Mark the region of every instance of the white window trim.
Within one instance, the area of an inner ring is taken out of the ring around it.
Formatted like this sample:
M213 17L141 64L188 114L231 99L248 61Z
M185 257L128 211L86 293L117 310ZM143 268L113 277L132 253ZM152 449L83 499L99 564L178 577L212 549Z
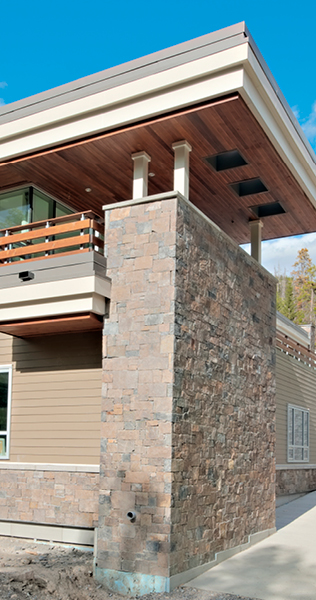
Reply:
M309 461L310 435L310 410L305 407L299 406L292 404L288 404L287 411L287 463L308 463ZM308 446L299 446L293 445L289 443L289 424L290 412L293 408L308 414ZM295 459L295 448L300 448L307 449L307 457L299 460ZM293 454L293 458L289 456L289 452L292 447L294 451Z
M9 459L10 447L10 442L11 420L11 408L12 386L12 365L0 365L0 373L8 373L8 395L7 418L7 431L0 431L0 435L6 435L6 455L0 456L0 460L5 460Z

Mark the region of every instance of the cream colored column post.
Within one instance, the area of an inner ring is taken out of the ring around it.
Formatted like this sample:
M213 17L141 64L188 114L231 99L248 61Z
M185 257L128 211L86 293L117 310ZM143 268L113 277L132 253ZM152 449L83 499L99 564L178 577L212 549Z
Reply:
M192 150L191 146L186 140L182 140L173 144L172 148L174 151L174 190L180 192L185 198L189 199L189 154Z
M249 224L251 232L251 256L261 264L261 248L262 232L261 232L263 225L262 221L258 219L254 221L250 221Z
M133 187L133 199L136 199L146 197L148 194L148 164L151 160L151 157L144 151L132 154L132 159L134 162Z

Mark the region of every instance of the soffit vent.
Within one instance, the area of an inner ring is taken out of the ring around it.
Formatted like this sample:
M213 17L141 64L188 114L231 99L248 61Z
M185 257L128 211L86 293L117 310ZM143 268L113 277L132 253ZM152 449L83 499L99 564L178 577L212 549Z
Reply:
M248 164L246 160L241 155L238 150L230 150L232 151L227 151L216 155L207 157L204 159L214 170L219 171L227 170Z
M260 205L249 207L256 216L257 218L261 218L271 216L282 214L286 212L282 205L278 202L274 202L276 203L272 203Z
M268 188L264 184L260 178L256 178L230 184L230 186L236 194L240 197L267 192Z

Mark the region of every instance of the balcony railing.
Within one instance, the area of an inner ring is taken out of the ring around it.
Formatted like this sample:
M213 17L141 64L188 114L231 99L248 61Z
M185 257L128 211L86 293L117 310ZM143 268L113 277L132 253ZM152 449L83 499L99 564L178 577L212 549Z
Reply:
M102 220L90 211L82 213L77 213L52 219L22 225L0 230L0 266L17 261L29 261L54 255L83 253L93 250L102 254L104 245Z
M277 330L276 335L276 347L283 352L288 355L294 358L298 361L316 370L316 356L314 352L307 348L303 346L291 338Z

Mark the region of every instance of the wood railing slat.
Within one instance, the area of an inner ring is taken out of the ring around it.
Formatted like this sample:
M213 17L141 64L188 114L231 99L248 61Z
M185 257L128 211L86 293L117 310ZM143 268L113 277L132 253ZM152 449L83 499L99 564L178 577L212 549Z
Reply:
M60 240L56 240L51 242L44 243L31 246L26 246L22 248L18 248L6 251L0 252L0 260L5 260L3 259L24 256L36 253L48 252L48 251L86 244L90 242L90 234L86 234L81 236L72 237Z
M10 262L11 258L21 258L25 262L35 259L37 254L46 253L46 257L36 257L39 258L47 258L53 254L57 250L62 251L57 254L71 254L97 248L102 251L104 244L103 236L104 232L102 224L95 219L99 218L91 211L87 211L47 220L0 230L0 261L6 261L1 266ZM80 248L80 250L68 251L71 247L88 245L88 249ZM63 239L53 239L63 234ZM43 238L47 241L35 242ZM12 248L12 245L20 245L16 248ZM99 232L100 238L95 234Z
M70 232L79 231L82 229L87 229L91 227L91 219L85 219L85 220L77 222L42 228L33 231L31 230L18 234L6 236L0 238L0 246L2 247L11 244L13 244L31 240Z
M282 333L277 330L276 337L276 346L282 351L291 356L300 362L316 368L316 355L310 349L303 346L296 341Z
M38 221L24 225L15 226L7 228L0 229L0 236L5 234L7 230L13 232L25 229L26 228L31 229L39 227L44 227L48 221L51 223L57 223L57 224L65 222L74 221L79 221L83 214L85 218L93 219L97 221L98 219L103 220L99 216L92 211L85 211L81 212L75 213L51 219L47 219L40 221Z
M55 255L52 255L48 257L46 256L34 256L36 257L26 259L20 262L16 262L17 265L21 266L25 264L25 267L27 267L27 264L30 262L42 260L47 260L47 258L50 258ZM71 250L67 252L63 252L54 256L72 256L76 254L86 253L91 251L91 249L89 248L83 248L85 249L75 250ZM6 264L0 264L0 269L2 266L6 266ZM13 263L8 263L11 264L15 264Z

